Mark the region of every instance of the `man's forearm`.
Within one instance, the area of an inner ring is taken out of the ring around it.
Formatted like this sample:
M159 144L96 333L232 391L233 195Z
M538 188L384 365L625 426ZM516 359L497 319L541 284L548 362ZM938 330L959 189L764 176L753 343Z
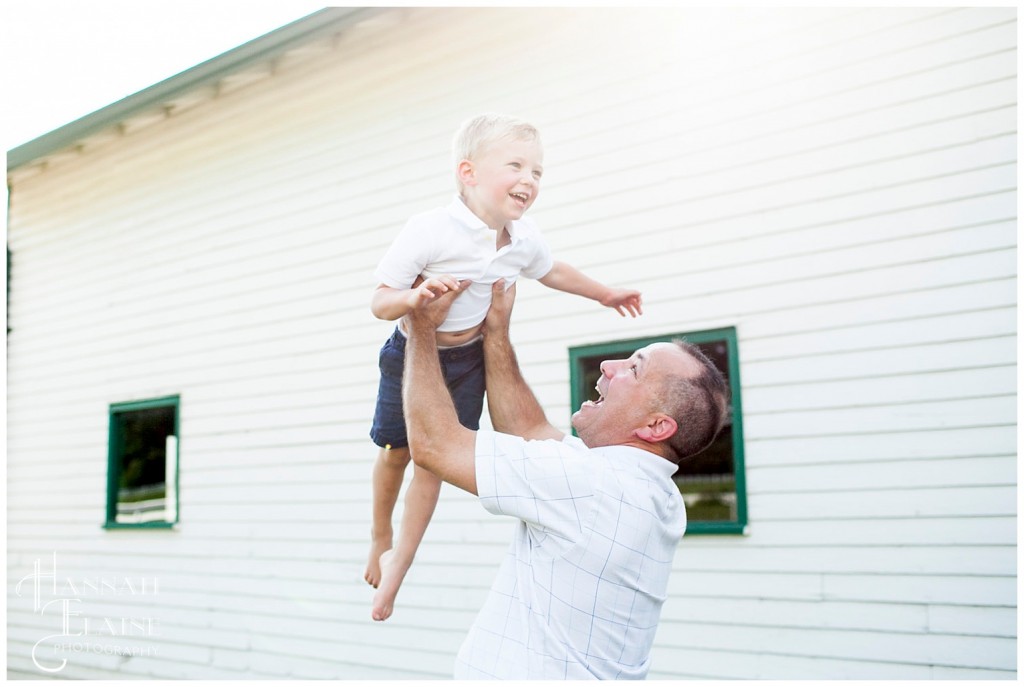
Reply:
M507 331L499 332L488 332L484 340L484 347L488 406L494 430L530 439L561 438L565 435L549 423L538 401L522 376L514 350L508 337Z
M412 325L407 342L403 384L403 404L410 451L414 462L444 480L472 493L477 494L474 462L475 434L461 425L450 394L442 377L434 331Z

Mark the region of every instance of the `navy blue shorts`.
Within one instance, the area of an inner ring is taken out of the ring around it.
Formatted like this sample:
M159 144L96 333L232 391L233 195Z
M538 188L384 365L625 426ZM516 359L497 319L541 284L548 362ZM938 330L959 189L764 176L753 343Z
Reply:
M408 445L402 402L402 380L404 368L406 338L398 328L381 348L379 357L380 383L370 437L380 447L404 448ZM482 338L457 347L438 349L439 357L443 376L453 400L460 423L471 430L479 430L479 420L482 412L485 389L485 374Z

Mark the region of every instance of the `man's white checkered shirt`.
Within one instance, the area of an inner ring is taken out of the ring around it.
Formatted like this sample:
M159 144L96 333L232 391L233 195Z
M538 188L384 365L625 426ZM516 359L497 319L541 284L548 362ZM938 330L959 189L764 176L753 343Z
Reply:
M530 441L482 429L476 441L476 476L480 502L490 512L520 518L515 535L487 599L458 654L454 677L461 679L643 679L649 670L649 657L667 587L673 556L685 529L686 519L682 498L671 477L677 466L651 453L630 447L587 448L578 438L568 437L563 441Z

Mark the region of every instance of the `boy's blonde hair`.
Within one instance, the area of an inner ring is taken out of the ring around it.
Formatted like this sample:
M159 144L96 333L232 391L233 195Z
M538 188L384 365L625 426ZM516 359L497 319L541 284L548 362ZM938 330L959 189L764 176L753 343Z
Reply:
M499 140L510 140L536 142L540 146L540 134L536 127L529 123L510 116L492 113L487 113L473 117L462 124L456 134L453 143L453 163L456 168L462 160L474 160L490 144ZM456 171L456 183L460 192L463 190Z

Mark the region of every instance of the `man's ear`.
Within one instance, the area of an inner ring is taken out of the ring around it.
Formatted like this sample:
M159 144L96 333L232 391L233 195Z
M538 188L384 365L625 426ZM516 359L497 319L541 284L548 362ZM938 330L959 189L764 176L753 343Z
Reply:
M458 163L456 171L457 173L457 177L464 186L472 186L476 184L475 173L475 168L473 162L464 158Z
M678 428L676 421L670 416L659 413L650 417L646 425L634 430L634 435L641 439L650 443L657 443L665 441L674 435Z

